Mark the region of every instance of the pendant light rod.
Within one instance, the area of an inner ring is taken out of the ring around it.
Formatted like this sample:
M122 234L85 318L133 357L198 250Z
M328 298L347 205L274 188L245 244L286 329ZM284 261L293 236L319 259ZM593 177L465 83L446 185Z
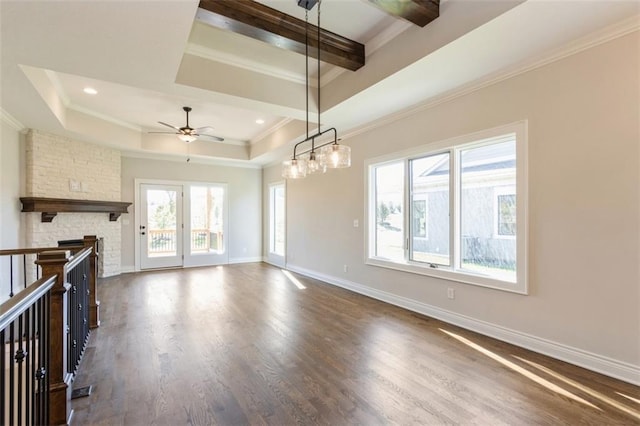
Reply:
M337 144L337 130L333 127L323 131L307 137L307 138L295 144L294 149L293 158L291 159L296 159L297 156L310 152L314 151L316 148L320 148L327 145L332 144ZM327 142L320 145L315 146L315 139L329 132L333 132L333 139ZM297 153L298 146L309 141L312 143L312 148L307 150L300 153Z
M320 80L320 51L321 53L320 44L320 9L322 0L318 0L317 23L317 131L320 132L321 124L320 120L321 116ZM309 117L308 94L309 91L308 86L309 75L308 66L308 55L307 28L305 25L305 44L306 54L305 58L306 62L306 73L307 95L306 115L307 137L304 142L309 140ZM323 133L318 133L311 138L311 148L309 152L314 153L316 148L315 143L315 138ZM306 26L308 23L307 10L305 13ZM295 146L294 148L294 159L295 157Z
M318 127L318 131L320 131L321 123L320 119L321 113L321 87L320 80L321 82L320 73L320 59L321 51L320 47L321 43L320 36L320 13L322 0L319 0L318 4L317 15L317 109L318 121L317 119Z
M305 10L305 79L306 111L306 134L307 140L309 137L309 60L308 62L309 57L308 48L309 50L308 35L308 10Z
M309 52L308 17L309 3L304 0L299 0L299 4L307 9L305 13L305 64L306 138L294 145L292 158L283 162L282 176L288 179L299 179L311 174L324 173L329 168L334 169L350 167L351 163L350 146L338 145L337 131L335 127L321 131L321 24L320 7L323 0L313 0L313 4L317 1L318 6L317 19L317 126L315 134L309 136ZM333 132L333 138L317 145L315 140L329 132ZM301 145L310 142L310 147L301 152L297 152ZM309 158L297 158L307 153ZM321 151L318 155L315 150Z
M186 106L182 108L186 113L186 127L189 128L190 128L189 123L189 112L193 109L190 107Z

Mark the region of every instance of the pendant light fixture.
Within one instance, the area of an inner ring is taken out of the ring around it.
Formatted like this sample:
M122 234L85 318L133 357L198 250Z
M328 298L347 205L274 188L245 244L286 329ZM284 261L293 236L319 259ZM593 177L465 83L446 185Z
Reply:
M341 168L350 167L351 162L350 155L350 147L338 144L336 128L330 128L321 132L321 108L320 59L320 46L321 42L320 33L320 8L322 0L318 0L317 25L317 103L318 124L317 133L309 136L309 71L308 67L309 55L308 24L308 10L312 9L316 2L307 0L298 0L298 5L305 8L305 51L306 95L306 139L295 144L292 158L283 162L282 177L289 179L305 178L307 174L318 174L325 173L328 168ZM316 145L316 138L320 138L327 132L333 132L333 140ZM310 142L310 148L300 153L296 153L299 146Z

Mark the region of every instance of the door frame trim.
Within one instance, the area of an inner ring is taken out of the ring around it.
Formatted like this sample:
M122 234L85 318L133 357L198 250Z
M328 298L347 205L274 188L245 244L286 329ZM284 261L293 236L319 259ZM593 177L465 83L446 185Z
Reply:
M134 209L135 213L134 218L134 271L138 272L142 271L140 263L141 263L141 244L139 230L141 220L140 195L140 184L172 185L181 185L184 193L185 185L223 185L225 188L225 229L226 233L225 237L227 245L229 241L228 236L229 226L228 222L229 218L229 201L228 186L227 182L217 182L190 180L174 180L156 179L134 178L134 201L135 199ZM229 252L229 247L228 245L226 247L227 257ZM183 261L182 268L185 268ZM183 223L185 219L183 216Z

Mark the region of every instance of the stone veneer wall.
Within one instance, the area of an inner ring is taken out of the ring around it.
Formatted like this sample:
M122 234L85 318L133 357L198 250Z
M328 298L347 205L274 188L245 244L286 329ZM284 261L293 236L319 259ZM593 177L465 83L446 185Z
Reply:
M34 130L30 130L26 136L25 176L26 188L26 196L57 198L121 201L121 160L120 151ZM41 223L41 213L23 213L27 247L56 246L58 240L81 238L85 235L95 235L104 238L101 256L101 276L118 275L121 271L121 219L115 222L110 222L108 213L58 213L51 223ZM71 191L72 181L77 184Z

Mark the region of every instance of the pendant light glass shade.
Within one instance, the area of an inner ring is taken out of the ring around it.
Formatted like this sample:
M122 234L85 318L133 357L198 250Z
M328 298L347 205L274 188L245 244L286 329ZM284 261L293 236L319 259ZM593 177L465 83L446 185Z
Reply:
M309 65L308 13L305 11L305 62L306 102L306 138L294 145L292 159L283 162L282 177L294 179L302 178L309 174L321 174L326 172L327 168L346 168L351 166L350 147L338 144L337 131L334 126L321 132L321 86L320 82L321 44L325 42L321 38L320 11L321 0L299 0L298 5L309 11L317 1L318 6L316 31L317 30L316 42L317 54L317 121L318 125L316 134L309 135ZM318 144L316 139L324 139L323 135L329 132L333 132L333 139ZM311 143L309 149L304 149L305 144Z
M351 163L350 151L350 147L345 145L333 144L322 147L321 152L325 159L326 166L329 168L345 168L350 167Z
M292 159L283 162L282 177L289 179L295 179L304 178L307 173L307 161L303 159Z
M312 151L309 155L309 159L307 163L307 174L321 174L326 172L327 168L324 155L320 152Z

